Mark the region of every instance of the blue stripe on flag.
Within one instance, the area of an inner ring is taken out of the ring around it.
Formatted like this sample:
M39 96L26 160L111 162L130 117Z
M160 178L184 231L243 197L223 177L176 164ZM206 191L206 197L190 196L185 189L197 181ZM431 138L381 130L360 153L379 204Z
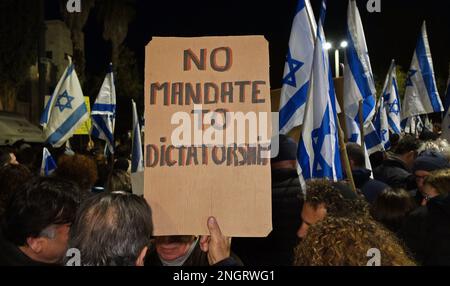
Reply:
M93 106L92 111L101 111L114 113L116 108L116 105L112 104L103 104L95 103Z
M441 107L437 98L438 94L434 82L433 72L427 56L426 51L423 35L421 35L418 41L416 54L419 64L422 75L428 94L434 112L441 112Z
M87 109L85 103L83 102L69 117L65 122L48 137L47 142L52 145L55 144L64 137L83 116L87 113Z
M296 14L297 13L301 11L301 10L305 8L305 0L299 0L297 6Z
M365 135L364 140L365 138L365 147L369 150L374 147L382 143L376 131L375 131L369 134Z
M310 159L309 155L302 139L299 144L298 149L297 157L302 170L302 176L304 180L311 179L311 172Z
M280 128L278 129L282 130L292 117L299 108L306 102L309 85L309 81L308 81L293 95L280 111L280 116L279 114L280 120Z
M100 132L94 124L92 127L91 136L96 137L94 138L99 138L100 134Z
M113 141L114 143L113 135L105 122L105 117L101 115L92 115L92 120L96 122L95 123L99 129L98 131L102 132L106 137L109 142L109 143L112 147Z
M364 101L365 101L367 97L371 97L372 94L368 80L364 75L365 74L363 65L359 59L353 40L349 31L347 31L347 35L349 43L347 50L346 48L346 53L350 69L356 84L362 96ZM369 106L369 104L375 104L373 99L369 103L364 102L363 109L364 121L366 121L368 115L372 109L374 105L370 107L371 109L367 114L367 109Z
M394 133L399 134L401 133L400 129L399 131L396 125L390 116L388 116L388 121L389 125L392 129Z
M140 166L139 167L142 157L142 149L138 149L136 148L141 148L143 147L139 145L141 144L137 144L135 143L140 142L140 138L136 137L139 136L140 136L140 131L138 127L138 125L137 125L135 126L134 127L134 136L133 140L132 153L133 154L132 158L132 162L131 172L133 173L137 172Z

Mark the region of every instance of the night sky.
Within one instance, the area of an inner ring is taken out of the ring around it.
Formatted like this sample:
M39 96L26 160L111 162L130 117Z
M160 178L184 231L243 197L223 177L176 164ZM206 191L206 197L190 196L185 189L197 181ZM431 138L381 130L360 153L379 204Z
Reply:
M136 0L136 16L129 27L129 32L125 44L136 53L143 77L144 63L144 47L150 41L152 36L178 36L182 37L224 35L264 35L269 42L271 67L271 88L280 87L291 26L297 0L239 1L235 0L195 1L158 1ZM408 70L423 20L427 21L429 39L434 62L436 75L444 80L447 78L450 59L450 1L434 0L381 0L381 13L369 13L366 9L367 0L357 0L363 23L372 64L375 76L384 78L392 58L396 58L398 65ZM102 29L95 15L91 16L85 29L86 39L87 73L101 74L109 60L108 45L101 39ZM344 38L348 0L329 0L325 31L328 40L336 45ZM47 19L59 18L59 9L56 0L49 0L47 4ZM316 18L318 17L321 0L311 0Z

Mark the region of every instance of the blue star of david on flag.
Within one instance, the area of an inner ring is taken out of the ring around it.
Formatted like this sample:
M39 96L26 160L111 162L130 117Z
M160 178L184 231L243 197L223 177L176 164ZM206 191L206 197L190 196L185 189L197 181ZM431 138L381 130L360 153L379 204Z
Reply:
M312 135L313 141L312 139L314 154L315 154L313 164L313 174L318 177L324 176L329 174L324 174L324 170L330 169L331 167L321 153L325 139L326 135L331 135L330 125L325 123L328 122L329 124L328 107L326 108L324 119L320 127L312 131L311 137Z
M398 105L398 101L396 98L391 104L387 104L389 105L389 113L395 113L393 114L398 115L400 112L399 103Z
M411 81L412 76L414 76L417 72L417 70L409 70L406 83L407 88L409 86L413 86L412 79Z
M287 84L291 86L296 88L297 86L296 77L295 75L298 70L304 65L304 63L293 58L292 59L291 53L289 48L286 61L288 65L289 69L289 72L283 80L283 84Z
M67 91L65 91L60 95L58 97L55 106L58 107L60 112L63 112L66 108L68 109L72 109L72 107L71 103L74 99L74 97L70 96Z
M386 142L388 138L386 137L387 133L387 131L388 130L384 129L382 130L381 131L381 138L384 143L385 140Z

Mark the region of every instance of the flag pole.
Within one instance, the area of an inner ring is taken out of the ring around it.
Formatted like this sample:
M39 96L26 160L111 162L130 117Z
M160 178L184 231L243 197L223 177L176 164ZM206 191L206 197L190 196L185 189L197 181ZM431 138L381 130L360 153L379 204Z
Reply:
M359 104L358 114L359 114L360 131L361 137L361 145L364 150L365 147L365 139L364 141L365 136L364 131L364 126L363 109L363 101L360 101Z
M338 118L337 123L338 131L339 145L342 159L347 177L350 182L351 187L353 191L353 192L357 193L356 189L356 185L355 185L353 176L348 155L346 148L346 145L344 139L344 133L340 125L340 121Z

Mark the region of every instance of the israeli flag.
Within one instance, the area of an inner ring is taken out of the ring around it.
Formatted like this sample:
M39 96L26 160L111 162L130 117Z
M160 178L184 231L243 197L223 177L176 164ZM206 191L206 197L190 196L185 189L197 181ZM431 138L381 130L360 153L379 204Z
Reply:
M137 111L135 102L132 100L133 123L132 138L132 153L131 172L133 173L140 172L144 171L144 165L143 154L142 150L140 126Z
M383 89L382 95L387 113L387 117L389 125L391 131L396 134L400 134L402 129L401 130L400 105L400 98L398 90L397 78L396 73L396 64L394 59L393 59L386 78Z
M450 68L449 70L449 77L447 85L447 89L445 99L445 112L441 127L442 127L442 133L441 138L446 139L450 142L450 94Z
M362 101L363 124L365 128L370 124L375 114L376 96L375 86L363 27L359 11L354 0L350 0L348 7L347 32L348 47L346 47L344 77L344 109L346 117L347 134L349 141L361 144L361 140L359 108L359 103Z
M103 82L102 86L95 102L91 111L92 123L91 135L95 137L105 141L109 151L112 155L114 152L114 132L115 126L116 104L116 96L113 71L112 64L110 64L108 72Z
M406 89L402 109L402 119L404 119L418 115L444 111L438 92L435 79L431 53L426 30L426 24L424 21L422 28L421 34L418 39L416 49L414 53L411 65L406 82Z
M380 97L378 109L373 123L374 126L378 136L381 141L382 146L383 145L384 149L389 149L390 145L389 136L389 124L388 120L387 111L384 101L384 97Z
M81 88L74 66L69 58L69 64L63 74L46 106L42 115L40 123L43 127L48 143L55 147L60 147L72 136L75 131L89 116Z
M326 0L323 0L315 47L311 77L311 83L308 94L302 131L298 149L298 172L302 186L305 187L306 180L314 178L328 178L335 181L342 179L342 169L339 151L336 102L336 98L333 81L330 68L328 54L324 47L326 41L323 29L323 25L326 13Z
M286 134L295 127L300 126L303 122L304 113L311 73L312 60L314 51L314 39L316 32L316 24L309 0L298 0L297 9L295 17L293 21L285 67L283 82L280 100L279 115L279 125L281 134Z
M43 150L42 160L40 174L42 176L48 176L52 174L56 169L56 164L53 158L47 148L44 147Z

